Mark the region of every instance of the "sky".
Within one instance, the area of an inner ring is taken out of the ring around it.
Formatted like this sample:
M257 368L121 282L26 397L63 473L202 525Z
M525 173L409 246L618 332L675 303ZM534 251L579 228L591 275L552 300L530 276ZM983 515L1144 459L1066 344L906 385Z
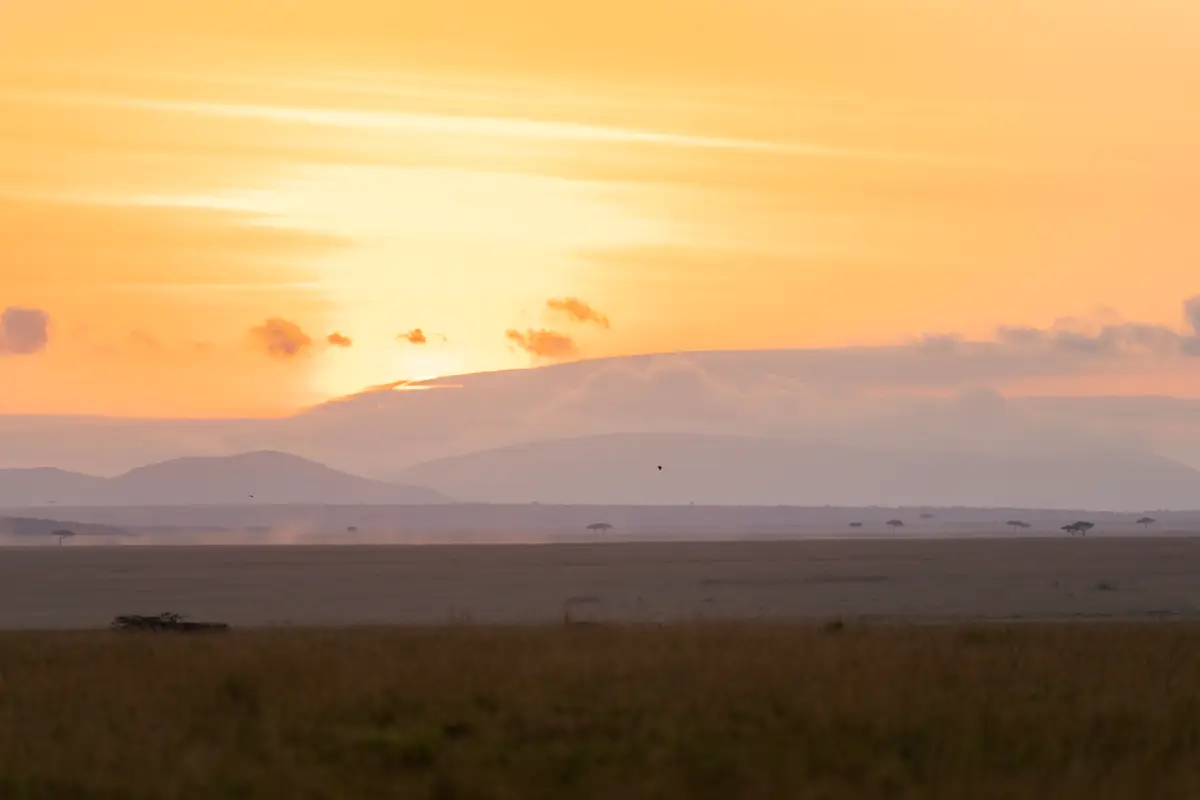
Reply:
M275 417L384 383L601 357L679 351L803 348L852 362L864 348L965 347L965 360L1006 348L1045 346L1058 354L1035 369L980 373L976 386L1008 395L1200 395L1200 245L1194 218L1200 203L1200 7L1190 0L807 0L578 0L171 0L0 0L0 414L85 414L158 418ZM976 375L959 359L941 367Z

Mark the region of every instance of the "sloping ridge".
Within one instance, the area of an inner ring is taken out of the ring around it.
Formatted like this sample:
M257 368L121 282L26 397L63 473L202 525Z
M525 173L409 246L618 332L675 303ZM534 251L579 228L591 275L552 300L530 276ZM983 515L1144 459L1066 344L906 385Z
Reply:
M60 472L30 476L28 470L8 470L0 474L0 506L25 506L53 501L59 505L136 506L270 504L430 504L451 502L444 494L423 487L373 480L345 473L295 455L273 451L261 451L225 457L184 457L136 468L111 479ZM37 492L20 490L35 486Z
M52 502L60 502L59 498L89 497L100 491L108 483L106 478L52 468L33 468L29 469L0 469L0 507L13 507L45 504Z
M1113 510L1182 509L1200 506L1200 473L1168 459L1150 455L1044 454L988 454L865 450L824 443L775 438L682 434L614 434L533 442L425 462L400 473L402 478L438 489L464 501L618 504L679 504L887 506L911 505Z

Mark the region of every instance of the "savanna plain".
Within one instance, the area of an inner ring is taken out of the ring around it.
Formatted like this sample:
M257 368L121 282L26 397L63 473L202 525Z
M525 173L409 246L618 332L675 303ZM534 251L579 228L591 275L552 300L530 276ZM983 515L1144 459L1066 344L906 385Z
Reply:
M360 548L288 547L7 548L1 555L0 712L0 798L429 798L923 797L1188 798L1200 796L1200 621L1196 618L1200 540L1106 540L846 541ZM230 632L189 636L105 631L106 614L166 611L236 623ZM252 606L273 597L276 605L256 616Z

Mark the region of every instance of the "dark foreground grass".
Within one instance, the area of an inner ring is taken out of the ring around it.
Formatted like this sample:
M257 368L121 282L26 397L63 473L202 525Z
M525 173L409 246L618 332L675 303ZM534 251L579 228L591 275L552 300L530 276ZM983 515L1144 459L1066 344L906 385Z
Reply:
M0 798L647 798L1200 798L1200 630L1184 625L971 627L754 627L611 628L271 631L192 637L146 634L0 634Z

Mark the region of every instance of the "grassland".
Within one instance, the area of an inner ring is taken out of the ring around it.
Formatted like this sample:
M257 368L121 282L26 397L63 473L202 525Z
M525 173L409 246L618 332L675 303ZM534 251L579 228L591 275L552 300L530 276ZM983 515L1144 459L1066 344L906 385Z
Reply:
M622 798L1186 798L1200 797L1200 628L1178 625L876 626L489 627L465 625L420 629L270 630L197 637L103 633L0 633L0 798Z

